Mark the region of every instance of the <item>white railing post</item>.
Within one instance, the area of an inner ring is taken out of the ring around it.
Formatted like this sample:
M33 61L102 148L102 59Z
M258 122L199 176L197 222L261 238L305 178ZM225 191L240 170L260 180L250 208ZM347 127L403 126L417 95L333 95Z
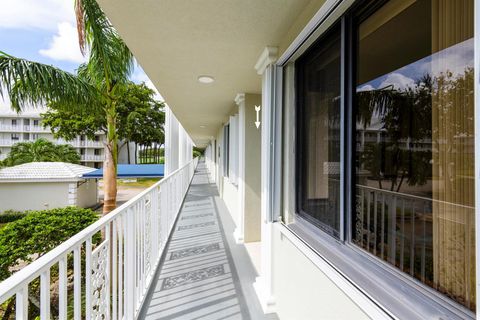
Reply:
M24 285L22 289L16 294L16 319L28 319L28 285Z
M125 311L125 319L134 319L135 315L135 281L136 273L135 266L136 262L135 251L136 242L135 237L135 213L130 207L127 211L125 216L126 220L125 227L125 261L124 265L125 283L125 302L124 302L126 310Z
M156 261L159 256L159 236L158 221L160 216L160 212L158 206L158 198L160 187L155 187L152 191L150 195L151 207L151 243L152 261Z

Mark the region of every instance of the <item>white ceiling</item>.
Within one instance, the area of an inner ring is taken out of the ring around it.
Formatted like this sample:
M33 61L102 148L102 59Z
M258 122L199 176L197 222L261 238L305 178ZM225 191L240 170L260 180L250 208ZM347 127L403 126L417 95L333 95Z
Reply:
M281 46L287 37L292 38L292 28L299 31L304 24L299 25L298 20L305 20L310 18L323 1L319 0L137 0L99 0L100 4L147 74L185 128L197 144L201 145L217 132L220 126L234 109L234 99L237 93L261 93L261 78L256 73L254 66L265 46ZM202 84L197 81L198 75L212 75L216 81L211 84ZM309 7L309 13L304 12Z

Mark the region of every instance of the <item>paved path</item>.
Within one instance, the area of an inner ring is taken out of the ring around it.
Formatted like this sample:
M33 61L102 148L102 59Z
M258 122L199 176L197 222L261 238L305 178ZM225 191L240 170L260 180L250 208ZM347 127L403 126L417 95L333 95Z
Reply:
M255 296L250 288L255 276L253 267L245 254L239 257L238 252L243 246L234 247L232 239L227 239L221 219L228 220L229 216L224 215L226 208L219 203L218 193L215 184L210 183L204 162L200 162L187 195L165 255L156 279L148 296L140 318L145 319L179 319L183 320L204 319L213 320L218 319L264 319ZM232 254L232 250L237 255L236 260L240 259L240 268L244 274L239 278ZM246 268L245 263L250 263ZM244 291L248 297L246 300Z

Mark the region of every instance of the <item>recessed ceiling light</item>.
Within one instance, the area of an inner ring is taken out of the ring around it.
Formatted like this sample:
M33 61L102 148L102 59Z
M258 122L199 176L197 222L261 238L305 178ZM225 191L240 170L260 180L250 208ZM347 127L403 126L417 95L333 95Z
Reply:
M200 128L206 128L206 126L204 125L200 125Z
M211 76L206 75L202 75L198 77L198 81L201 83L208 84L212 83L216 80Z

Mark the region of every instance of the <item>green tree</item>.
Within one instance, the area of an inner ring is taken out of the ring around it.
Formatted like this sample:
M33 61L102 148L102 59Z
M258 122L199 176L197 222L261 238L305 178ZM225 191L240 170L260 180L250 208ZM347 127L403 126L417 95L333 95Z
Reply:
M70 238L97 220L98 218L97 214L91 210L72 207L54 209L39 211L30 211L25 217L8 224L0 230L0 281L4 280L10 276L24 264L32 262ZM30 286L29 299L32 306L38 305L38 281L34 281ZM3 319L9 319L11 313L14 306L14 299L10 299L5 308ZM99 236L94 237L94 243L98 243ZM57 276L53 274L53 281L56 281Z
M118 146L119 149L126 145L128 153L130 151L129 144L131 142L142 145L160 145L164 143L164 123L165 119L164 108L164 103L155 100L155 92L143 83L138 85L131 82L126 84L117 100L117 118L116 126L118 138L125 142ZM87 110L76 112L57 107L57 103L50 103L47 111L41 115L43 119L43 126L50 127L55 137L68 140L72 140L79 135L84 135L93 141L96 132L102 132L107 134L107 130L106 115L103 109L94 110L94 113Z
M83 54L89 57L88 62L80 66L76 75L72 74L51 66L14 57L0 51L0 95L8 93L12 108L20 112L26 104L40 105L55 103L57 108L74 112L85 110L94 113L103 108L106 119L107 137L105 147L104 176L104 190L105 194L103 212L108 213L116 207L116 199L117 187L116 183L118 148L118 135L116 130L117 116L117 104L118 98L132 70L134 60L132 54L104 14L95 0L75 0L75 9L80 48Z
M13 145L9 154L3 162L4 166L13 166L25 163L36 162L66 162L78 164L80 161L80 156L76 150L70 145L57 145L45 139L42 138L35 141L29 142L21 142Z

